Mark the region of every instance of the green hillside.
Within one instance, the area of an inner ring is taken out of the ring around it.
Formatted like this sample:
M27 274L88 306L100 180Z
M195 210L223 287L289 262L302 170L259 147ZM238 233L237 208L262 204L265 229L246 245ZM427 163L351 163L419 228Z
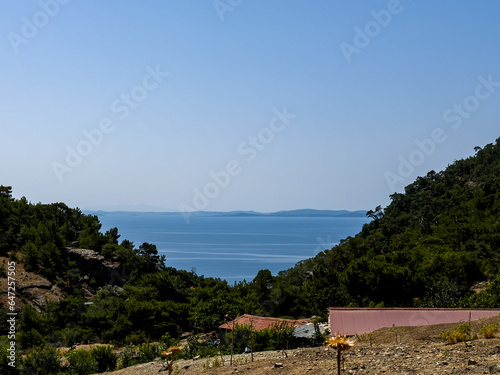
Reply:
M475 282L495 279L499 272L500 234L500 138L493 144L489 144L482 149L476 147L476 155L467 159L456 161L441 172L430 172L406 187L405 192L391 195L391 203L385 208L378 207L366 213L374 220L364 226L361 232L354 237L345 239L341 244L280 274L283 280L301 277L306 273L311 276L301 283L301 289L310 293L309 312L318 312L327 306L341 306L345 305L370 306L381 304L388 306L433 306L437 307L468 306L498 307L497 297L480 298L469 290ZM495 287L492 283L489 292Z
M356 236L345 239L338 245L273 276L268 270L261 270L254 280L233 285L219 279L208 278L169 267L154 244L145 243L137 247L127 239L121 239L117 227L101 234L101 224L96 216L87 215L62 203L48 204L32 204L25 198L13 199L11 186L0 186L0 256L5 257L1 277L6 278L6 260L18 262L28 272L39 275L61 290L63 297L36 307L25 295L19 318L18 343L23 350L46 344L69 345L78 342L138 343L159 339L166 334L174 338L185 332L209 332L228 319L244 313L283 317L324 316L329 306L418 306L449 307L498 307L500 303L499 259L500 251L500 137L496 142L477 149L475 156L454 162L441 172L432 171L406 187L404 193L393 194L387 208L377 207L366 214L373 219ZM86 260L76 260L69 247L96 250L103 267L112 267L124 278L99 279L84 267ZM1 327L6 334L7 300L3 299ZM479 293L472 290L472 286L481 281L488 281L486 289Z

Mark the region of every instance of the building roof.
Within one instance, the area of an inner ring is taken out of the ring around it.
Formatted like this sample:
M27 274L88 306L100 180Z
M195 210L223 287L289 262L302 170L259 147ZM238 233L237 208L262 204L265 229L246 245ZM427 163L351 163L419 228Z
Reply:
M295 337L304 338L311 338L314 336L315 332L315 328L313 323L306 323L308 324L298 327L296 327L294 331L294 335ZM324 333L325 331L328 327L328 325L323 323L319 323L318 326L321 333Z
M309 322L305 320L299 320L281 319L277 318L256 316L252 315L244 314L229 322L219 326L220 329L224 329L231 330L235 324L242 325L251 325L255 331L259 331L266 328L272 327L273 325L285 323L291 327L301 327Z
M348 335L360 334L374 331L383 327L402 326L420 326L447 323L453 323L466 322L469 320L476 320L481 318L498 316L500 309L484 309L480 310L472 309L455 309L413 308L329 308L329 314L330 332Z

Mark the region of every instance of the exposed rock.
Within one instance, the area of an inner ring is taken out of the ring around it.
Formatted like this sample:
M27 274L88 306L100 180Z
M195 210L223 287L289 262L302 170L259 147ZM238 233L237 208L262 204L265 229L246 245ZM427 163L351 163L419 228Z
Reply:
M67 253L70 260L75 262L81 274L80 284L86 298L91 298L95 293L89 282L93 279L100 288L106 286L111 290L113 294L118 295L123 289L121 288L128 280L131 277L120 268L119 263L106 260L103 256L93 250L68 248ZM23 263L19 262L16 265L16 300L15 311L21 311L24 304L28 304L33 305L38 312L41 312L47 303L51 301L58 301L65 298L64 294L58 286L53 284L47 279L34 273L25 271ZM1 278L0 281L2 292L0 296L0 307L8 308L7 289L7 278ZM3 264L7 264L8 258L0 257Z
M87 249L82 249L68 248L67 250L69 258L76 263L77 268L85 275L89 275L92 280L92 278L100 285L113 285L122 286L129 280L130 276L122 269L120 267L119 263L106 260L106 258L95 251Z
M39 275L25 271L23 263L16 263L16 283L15 288L16 298L15 311L20 312L24 304L31 304L39 312L41 312L43 307L49 302L54 301L58 301L66 297L65 296L58 286L54 285L47 279ZM8 306L7 291L7 278L1 278L1 285L2 293L0 299L0 306L5 308ZM8 258L0 258L6 262Z
M17 288L20 292L30 288L36 288L48 290L52 289L52 283L46 279L41 276L31 273L24 271L21 275L17 282ZM19 264L16 266L19 267ZM26 276L28 277L21 277Z

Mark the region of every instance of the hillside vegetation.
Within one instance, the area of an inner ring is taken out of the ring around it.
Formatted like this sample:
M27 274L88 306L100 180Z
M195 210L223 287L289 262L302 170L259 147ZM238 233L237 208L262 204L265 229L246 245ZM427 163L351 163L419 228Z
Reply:
M476 155L467 159L457 161L441 172L430 171L425 177L419 177L405 188L405 193L391 194L391 202L384 210L380 206L366 214L374 220L364 226L361 232L354 237L345 239L339 245L297 265L293 268L280 274L282 281L300 280L301 291L309 291L308 311L315 314L327 306L341 306L345 305L368 306L382 304L386 306L473 307L491 307L499 305L497 276L499 271L500 235L500 137L495 144L489 144L482 149L476 147ZM469 291L475 281L492 280L486 292L476 295ZM302 280L305 273L312 277Z
M496 142L477 149L475 156L454 162L441 172L430 172L406 187L404 193L391 194L391 202L386 208L378 207L366 214L373 219L356 236L343 239L340 244L273 276L269 270L261 270L252 281L230 285L224 280L203 277L194 273L168 267L168 260L159 254L154 244L144 243L138 246L120 236L117 227L103 233L97 216L87 215L62 203L46 204L32 204L25 198L13 199L11 186L0 186L0 256L22 263L25 270L42 276L58 287L65 294L63 299L47 303L39 313L26 301L19 318L18 341L21 349L27 350L49 344L69 346L76 342L101 342L119 344L137 344L164 337L175 339L183 332L210 332L228 319L244 313L269 316L302 318L316 315L325 319L326 309L332 306L412 306L447 307L498 307L500 303L500 282L498 278L500 249L500 137ZM123 278L106 281L97 279L79 267L70 256L68 248L93 249L111 263L118 264ZM479 281L488 281L486 289L477 294L470 288ZM5 304L0 318L2 330L7 332ZM5 263L0 275L5 278Z

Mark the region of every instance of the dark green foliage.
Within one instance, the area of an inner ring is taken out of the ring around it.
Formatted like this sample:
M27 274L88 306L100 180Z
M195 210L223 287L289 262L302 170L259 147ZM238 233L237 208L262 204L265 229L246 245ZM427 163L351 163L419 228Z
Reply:
M18 342L22 349L32 348L43 345L47 340L47 336L50 332L49 325L45 315L38 314L34 308L30 305L25 305L21 313L17 331L19 332L18 337Z
M135 357L135 347L132 345L127 345L124 349L124 350L119 360L119 365L118 367L122 369L128 367L132 366L138 363Z
M157 358L161 357L161 346L156 343L150 343L149 342L139 345L139 362L142 363L150 362Z
M164 347L168 348L172 346L176 346L179 345L179 339L177 338L172 337L169 333L167 333L161 337L161 342L163 343Z
M241 304L241 300L235 297L234 292L225 281L220 281L212 279L204 279L197 287L192 290L191 295L191 300L193 323L194 328L199 331L208 331L216 330L219 325L224 324L227 319L226 316L235 317L239 315L242 311Z
M302 273L307 272L307 277L302 279L300 290L309 292L311 298L305 300L304 314L316 314L326 307L347 305L368 306L383 302L387 306L404 306L465 307L471 304L478 307L498 306L497 292L487 291L485 296L470 296L468 289L474 282L492 278L499 273L498 262L500 251L499 231L500 227L500 140L496 144L488 145L473 157L455 162L442 172L430 172L406 187L404 194L396 193L391 196L392 203L383 210L380 206L366 214L373 219L357 236L345 240L331 250L327 250L312 259L294 267ZM294 273L293 269L281 274L285 277Z
M187 341L187 345L185 349L184 354L187 358L192 358L196 356L198 352L198 351L203 345L203 343L201 342L198 334L193 334L188 337Z
M25 350L48 342L69 344L83 340L138 344L159 339L167 333L170 340L178 338L182 332L208 332L244 313L280 317L297 317L324 316L327 307L341 306L499 307L500 301L500 140L477 151L475 156L454 162L441 172L432 171L407 186L403 193L393 193L388 207L378 206L366 214L372 219L357 235L341 240L339 244L274 276L269 270L261 270L252 281L229 285L226 281L198 276L193 272L181 271L165 266L165 260L154 244L144 243L137 249L128 239L119 243L120 236L116 227L102 234L98 218L58 203L46 205L29 203L25 198L13 199L11 187L0 186L0 254L21 260L27 269L45 276L63 288L69 297L57 303L49 303L41 315L27 305L20 317L18 342ZM98 291L91 300L83 300L81 286L82 272L67 257L66 246L95 249L109 260L119 263L124 275L104 285L97 282L89 283ZM251 334L241 327L239 344L247 346L251 335L256 348L282 348L293 341L289 335L270 330ZM476 293L469 289L475 282L491 280L484 292ZM121 363L133 363L133 356L125 357ZM196 351L212 351L201 344Z
M101 373L109 371L114 371L117 365L118 356L113 352L112 346L98 346L93 348L91 352L92 355L97 362L97 372Z
M23 360L22 365L23 373L29 374L50 375L59 373L61 369L61 362L58 354L56 348L50 346L44 345L35 348L29 352Z
M83 375L87 375L96 373L98 368L98 363L96 359L93 355L91 351L82 349L69 351L66 356L70 364L69 368L70 374Z
M247 325L241 325L235 324L234 333L227 332L225 336L225 346L230 347L232 339L234 342L234 353L243 353L246 347L251 347L253 351L272 350L289 349L294 348L301 343L293 334L295 328L284 322L282 323L278 323L268 328L257 331L253 330L251 326ZM235 337L231 337L232 333Z

